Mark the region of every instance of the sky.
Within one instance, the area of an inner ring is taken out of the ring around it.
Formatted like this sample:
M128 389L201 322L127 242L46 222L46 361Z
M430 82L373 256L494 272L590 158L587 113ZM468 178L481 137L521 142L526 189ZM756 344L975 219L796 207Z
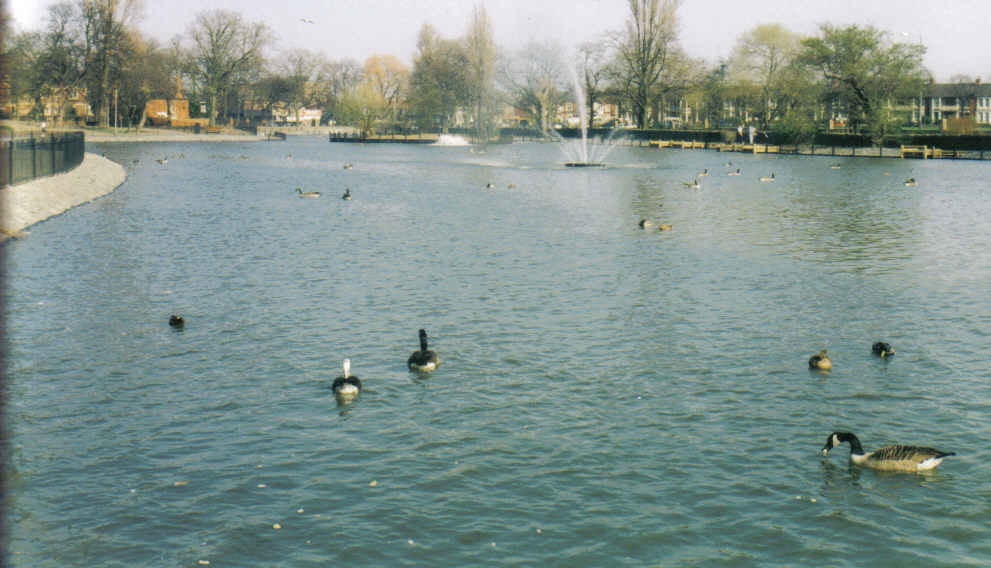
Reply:
M446 38L463 36L476 4L484 5L491 21L497 45L506 49L518 49L532 41L550 41L570 50L583 41L598 39L605 33L622 29L628 13L626 0L290 0L276 4L268 0L173 0L154 2L145 0L143 17L138 24L144 34L164 42L186 32L196 13L212 8L240 12L247 20L265 22L276 32L278 50L301 48L323 53L332 59L352 58L361 61L372 54L391 54L411 64L419 28L427 22ZM929 49L924 63L938 81L948 81L957 74L991 80L991 44L987 24L991 19L991 0L682 0L678 13L681 45L689 55L714 63L729 56L741 35L761 24L778 23L798 34L815 35L821 23L872 25L891 34L895 40L924 44ZM49 0L6 0L17 30L42 29Z

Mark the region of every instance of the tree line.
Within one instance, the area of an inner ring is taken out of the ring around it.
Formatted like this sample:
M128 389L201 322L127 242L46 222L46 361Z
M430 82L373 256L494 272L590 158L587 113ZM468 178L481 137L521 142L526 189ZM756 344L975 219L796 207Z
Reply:
M552 43L533 43L514 50L494 45L492 26L484 7L476 6L461 38L444 38L429 23L421 27L411 66L390 55L371 55L363 63L296 48L273 52L275 34L265 23L246 21L239 12L210 10L195 14L185 33L163 45L136 30L141 14L140 0L66 0L49 7L44 30L4 34L3 51L10 100L41 101L55 99L61 119L72 119L68 94L83 88L98 124L112 124L111 114L126 124L141 124L146 100L174 97L179 81L190 100L204 103L205 115L214 122L249 122L256 113L279 107L297 115L302 108L322 109L324 120L355 126L365 133L385 129L440 131L459 126L486 140L491 137L506 106L522 110L532 127L545 131L555 127L561 105L583 95L579 104L590 125L602 123L597 111L607 102L640 129L663 125L673 116L699 127L726 127L746 123L797 141L808 138L832 116L844 115L851 130L878 140L907 120L897 104L920 94L930 76L922 64L925 46L894 41L888 33L869 26L838 27L824 23L816 36L802 37L777 24L764 24L742 34L729 56L712 66L687 54L678 43L678 0L627 0L628 15L623 29L607 31L568 54Z

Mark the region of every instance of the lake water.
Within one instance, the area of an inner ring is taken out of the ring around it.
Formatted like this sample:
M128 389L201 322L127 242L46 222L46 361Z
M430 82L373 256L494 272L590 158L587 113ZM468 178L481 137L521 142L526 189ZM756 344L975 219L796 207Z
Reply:
M991 198L987 163L856 158L785 157L619 147L605 169L566 169L556 145L529 143L491 147L483 155L462 147L333 144L314 138L271 143L99 145L89 148L127 165L130 178L115 193L33 227L28 238L6 244L7 417L12 433L6 518L8 559L12 566L451 566L911 565L986 566L991 562L991 358ZM868 450L892 443L928 445L957 452L931 475L884 474L849 466L847 445L824 458L817 453L832 430L853 430ZM443 361L438 371L421 378L404 367L422 326ZM356 402L339 407L329 388L345 357L365 386ZM826 347L835 365L830 373L810 372L806 360ZM874 341L890 341L898 354L882 361L869 351ZM640 230L640 218L674 225L674 231ZM696 191L683 185L706 167L711 174ZM324 192L320 199L299 199L294 188ZM185 316L184 331L169 328L172 313Z

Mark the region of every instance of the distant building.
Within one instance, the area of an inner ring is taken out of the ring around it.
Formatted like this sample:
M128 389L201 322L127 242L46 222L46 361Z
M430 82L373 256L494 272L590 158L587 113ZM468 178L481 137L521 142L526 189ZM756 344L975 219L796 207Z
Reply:
M913 110L913 121L923 124L936 124L944 128L952 122L959 124L960 119L966 119L977 125L991 125L991 85L982 83L979 79L971 83L930 83L926 90L915 102Z

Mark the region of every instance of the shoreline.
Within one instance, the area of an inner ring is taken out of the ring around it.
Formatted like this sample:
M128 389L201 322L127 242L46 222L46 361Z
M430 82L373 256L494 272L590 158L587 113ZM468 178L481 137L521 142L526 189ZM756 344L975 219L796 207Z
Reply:
M42 178L0 189L0 244L11 238L23 237L27 228L76 207L113 192L126 180L127 175L124 166L96 154L87 151L81 164L68 172Z
M197 134L188 132L169 130L151 130L111 132L93 131L83 129L86 143L122 143L191 142L257 142L266 140L265 136L258 136L246 133L233 133L229 132L213 133L203 133Z

